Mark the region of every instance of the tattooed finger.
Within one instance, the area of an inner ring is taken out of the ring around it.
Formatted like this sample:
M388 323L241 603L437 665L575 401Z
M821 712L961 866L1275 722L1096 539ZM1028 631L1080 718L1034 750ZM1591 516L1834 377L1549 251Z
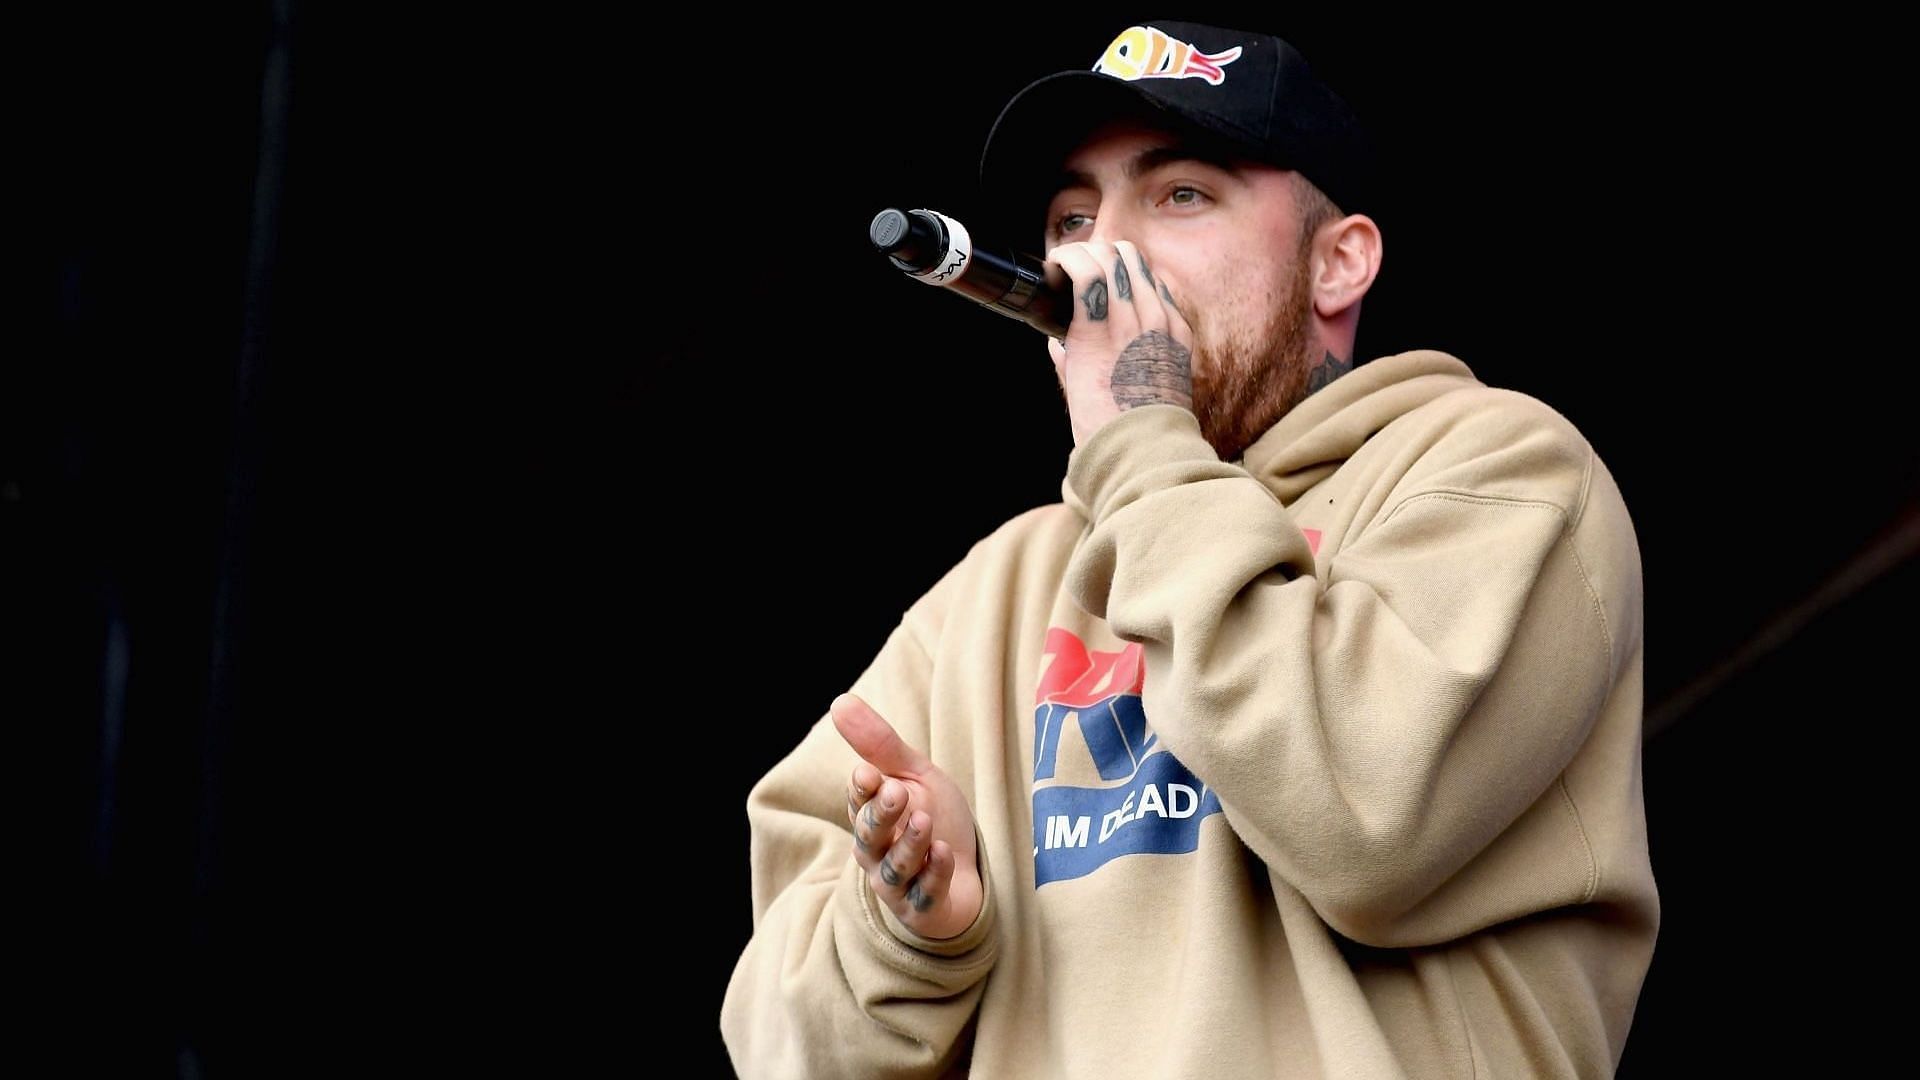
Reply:
M903 832L878 867L881 880L887 888L896 890L917 874L926 861L931 818L925 811L916 811L908 817Z
M1137 246L1130 241L1118 240L1113 243L1116 252L1113 274L1115 293L1120 300L1129 302L1129 309L1142 332L1163 330L1167 327L1168 319L1165 309L1155 294L1151 277L1144 274L1145 263ZM1145 291L1136 291L1133 276L1135 270L1142 272L1142 281L1148 283Z
M871 859L876 855L875 847L881 835L883 826L875 815L879 800L875 798L864 802L858 809L854 818L853 836L855 844L861 852Z
M955 867L955 859L951 848L942 840L931 845L926 867L908 886L905 896L906 901L917 912L924 913L935 903L945 896L951 882Z
M1103 279L1094 281L1086 287L1081 296L1081 301L1090 319L1094 321L1103 321L1107 318L1108 302L1107 282Z

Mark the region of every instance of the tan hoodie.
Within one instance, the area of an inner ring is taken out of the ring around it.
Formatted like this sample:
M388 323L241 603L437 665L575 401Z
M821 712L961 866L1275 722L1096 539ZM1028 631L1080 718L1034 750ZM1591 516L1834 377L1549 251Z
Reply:
M1186 409L1160 404L1123 413L1072 453L1060 503L1022 514L984 539L908 611L854 690L970 793L989 899L973 929L949 942L919 940L875 900L852 856L843 792L856 760L825 716L748 796L755 930L728 987L720 1022L736 1068L745 1077L1336 1077L1598 1077L1618 1065L1660 919L1641 795L1642 598L1637 543L1618 489L1590 446L1565 419L1529 396L1484 387L1452 356L1421 350L1368 362L1298 405L1233 463L1220 462Z

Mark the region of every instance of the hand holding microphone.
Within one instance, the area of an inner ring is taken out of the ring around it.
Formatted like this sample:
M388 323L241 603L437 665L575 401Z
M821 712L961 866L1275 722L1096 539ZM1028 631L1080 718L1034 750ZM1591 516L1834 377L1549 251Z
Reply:
M1126 240L1073 242L1059 245L1046 261L1003 246L979 244L957 219L933 211L888 209L874 217L869 240L900 269L923 281L948 288L1002 314L1025 321L1052 337L1047 345L1067 400L1076 447L1124 411L1150 404L1172 404L1193 409L1192 351L1194 333L1165 285L1155 280L1140 249Z
M887 256L896 267L923 282L951 289L1003 315L1022 320L1054 338L1065 338L1073 310L1070 281L1058 267L1049 267L1044 260L1003 245L979 242L959 220L924 208L907 211L889 208L877 213L870 226L870 241L878 252Z

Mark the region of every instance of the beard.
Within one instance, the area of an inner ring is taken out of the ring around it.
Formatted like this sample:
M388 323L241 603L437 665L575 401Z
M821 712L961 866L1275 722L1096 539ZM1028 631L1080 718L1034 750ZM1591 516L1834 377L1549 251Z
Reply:
M1193 409L1203 434L1223 462L1238 460L1247 447L1307 395L1312 360L1310 334L1311 294L1306 243L1290 272L1285 296L1270 306L1264 326L1215 331L1202 315L1202 325L1195 327L1195 354L1192 365Z

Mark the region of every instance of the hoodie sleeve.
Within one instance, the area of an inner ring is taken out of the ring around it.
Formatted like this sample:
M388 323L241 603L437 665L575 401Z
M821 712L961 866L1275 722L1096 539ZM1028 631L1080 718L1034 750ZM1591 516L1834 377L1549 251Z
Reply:
M1066 487L1089 523L1067 573L1075 601L1145 650L1145 714L1169 749L1218 793L1227 821L1276 876L1300 891L1333 929L1362 944L1398 948L1435 944L1532 911L1584 901L1594 885L1571 806L1554 807L1556 782L1586 737L1621 667L1604 611L1638 606L1637 547L1606 548L1629 565L1586 569L1569 538L1587 488L1592 452L1564 420L1533 403L1471 410L1403 463L1378 506L1355 524L1319 573L1303 532L1268 488L1238 465L1220 462L1187 410L1161 405L1138 408L1105 425L1072 455ZM1578 872L1542 875L1539 859L1482 858L1509 827ZM1542 827L1514 825L1536 803L1560 815ZM1618 596L1596 593L1595 580L1615 583Z
M951 1065L962 1033L974 1014L997 948L993 891L989 883L982 913L960 937L935 942L914 935L877 901L852 853L852 835L845 811L845 788L858 759L824 714L794 750L757 783L748 797L753 934L733 970L722 1007L721 1030L735 1069L742 1078L849 1077L898 1078L936 1076ZM910 743L926 749L932 662L918 635L941 588L936 586L894 631L852 690L875 708ZM982 842L982 881L989 875Z

